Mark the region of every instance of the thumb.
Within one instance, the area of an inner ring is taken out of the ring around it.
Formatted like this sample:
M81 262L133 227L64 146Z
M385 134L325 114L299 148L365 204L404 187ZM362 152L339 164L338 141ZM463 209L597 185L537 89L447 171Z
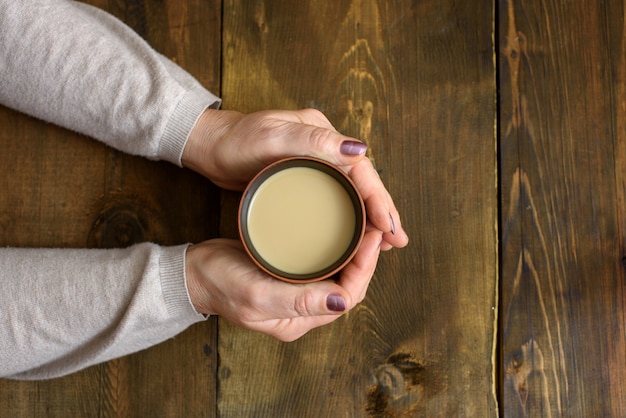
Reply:
M349 294L340 286L329 280L326 281L301 285L297 285L292 288L295 292L293 295L292 315L295 317L306 317L330 315L337 315L346 311L349 305Z
M323 159L340 166L354 165L364 157L368 146L359 140L340 134L332 125L323 113L314 109L304 109L296 111L281 112L277 115L292 123L282 125L286 129L281 137L282 152L286 155L309 155Z

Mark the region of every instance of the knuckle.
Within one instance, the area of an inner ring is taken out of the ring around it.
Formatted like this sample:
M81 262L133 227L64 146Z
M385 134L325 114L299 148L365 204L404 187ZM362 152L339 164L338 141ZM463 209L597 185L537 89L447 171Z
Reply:
M310 130L309 135L309 143L314 149L323 150L327 147L330 140L331 131L327 129L319 127L315 127Z
M314 294L310 291L304 291L297 296L294 302L294 311L300 316L312 316L315 314L313 309L314 303Z

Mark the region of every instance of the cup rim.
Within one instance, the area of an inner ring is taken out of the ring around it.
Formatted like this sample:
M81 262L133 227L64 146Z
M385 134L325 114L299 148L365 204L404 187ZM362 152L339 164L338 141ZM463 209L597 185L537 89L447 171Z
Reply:
M354 182L343 170L329 162L315 157L298 156L285 158L270 164L260 171L248 184L240 200L238 215L238 225L239 235L245 251L257 267L274 278L293 283L307 283L326 279L336 274L348 264L357 252L365 234L366 224L366 211L363 199ZM247 225L247 211L254 195L262 183L273 175L281 171L293 167L307 167L319 170L333 177L348 193L354 209L356 220L354 233L348 249L331 265L319 271L305 274L295 274L283 271L273 266L263 259L253 246L249 237Z

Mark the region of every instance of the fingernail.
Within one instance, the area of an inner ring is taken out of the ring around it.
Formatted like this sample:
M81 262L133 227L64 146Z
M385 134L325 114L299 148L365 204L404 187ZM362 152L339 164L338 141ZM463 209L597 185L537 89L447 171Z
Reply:
M390 216L391 228L391 232L394 236L395 234L395 225L393 217L390 212L389 216Z
M367 149L367 145L361 142L357 141L349 140L345 140L340 146L340 152L345 155L354 156L364 155Z
M330 294L327 298L327 308L331 311L338 312L342 312L346 310L346 306L345 301L342 296Z

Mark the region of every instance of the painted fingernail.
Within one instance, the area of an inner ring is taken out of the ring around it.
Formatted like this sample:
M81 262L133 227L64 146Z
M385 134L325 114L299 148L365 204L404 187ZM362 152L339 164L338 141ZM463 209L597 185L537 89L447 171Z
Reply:
M340 146L340 152L345 155L354 156L364 155L367 149L367 145L361 142L357 141L349 140L345 140Z
M395 234L395 225L393 217L391 214L389 214L390 218L391 228L391 232L394 236Z
M326 304L328 309L331 311L338 312L342 312L346 310L346 305L345 301L342 296L332 294L327 297L327 299Z

